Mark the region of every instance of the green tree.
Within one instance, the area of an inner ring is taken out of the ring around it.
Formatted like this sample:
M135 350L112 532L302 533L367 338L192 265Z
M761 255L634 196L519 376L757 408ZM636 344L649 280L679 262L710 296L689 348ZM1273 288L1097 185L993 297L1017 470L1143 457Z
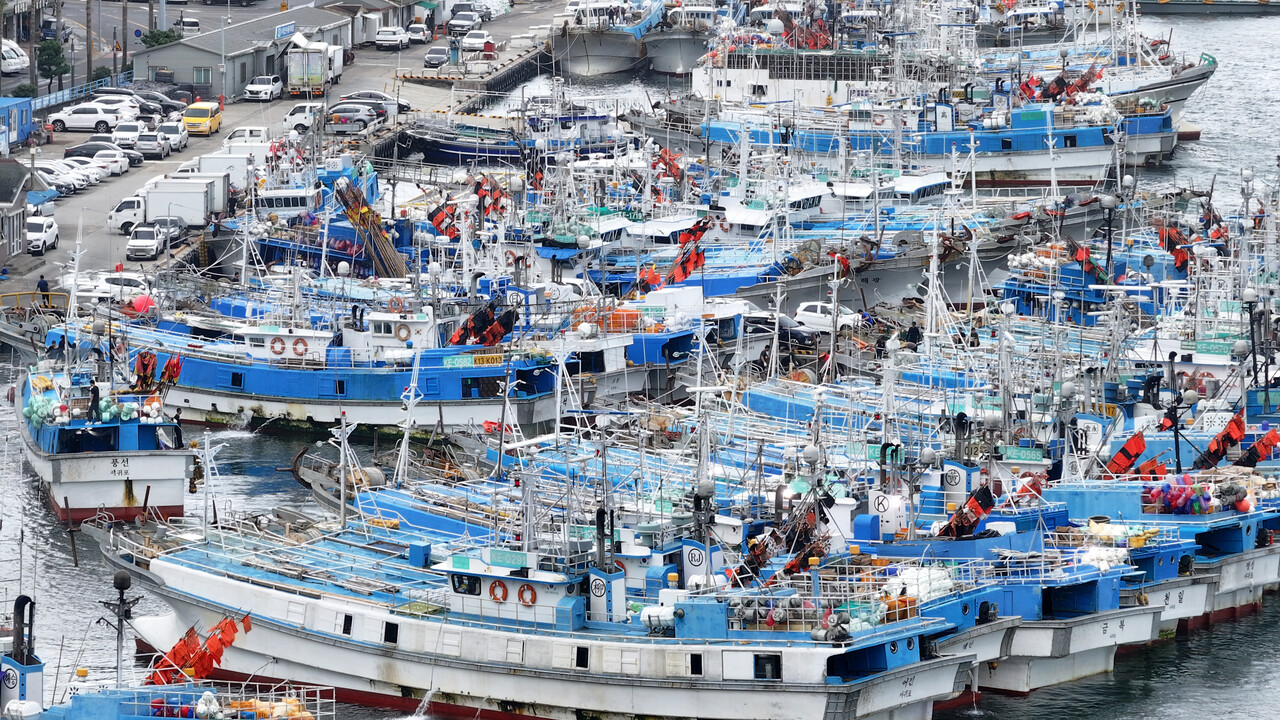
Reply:
M9 94L11 97L36 97L38 93L38 88L35 86L28 83L24 83L15 87Z
M143 44L149 48L160 46L181 40L184 37L180 31L171 29L155 29L147 32L142 35L140 39Z
M51 93L54 78L59 79L59 89L62 89L62 76L70 71L64 51L63 43L56 39L41 42L37 47L37 69L41 77L49 80L46 91Z
M106 66L95 66L91 77L89 81L97 81L106 79L112 76L111 68Z

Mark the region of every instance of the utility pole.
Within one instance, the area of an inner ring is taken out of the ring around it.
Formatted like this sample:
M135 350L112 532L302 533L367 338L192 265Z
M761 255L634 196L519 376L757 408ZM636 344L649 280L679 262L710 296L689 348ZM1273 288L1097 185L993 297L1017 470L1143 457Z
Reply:
M93 79L94 65L94 58L95 40L93 18L93 1L86 1L85 27L86 47L86 68L85 81L88 82Z
M148 0L148 30L156 30L156 11L155 0Z
M37 65L37 38L39 34L39 27L37 11L34 2L30 6L27 14L28 18L28 54L30 59L29 66L29 83L38 88Z
M126 0L121 2L122 13L121 16L121 40L122 58L119 72L123 72L128 63L128 38L130 33L127 12L129 2Z

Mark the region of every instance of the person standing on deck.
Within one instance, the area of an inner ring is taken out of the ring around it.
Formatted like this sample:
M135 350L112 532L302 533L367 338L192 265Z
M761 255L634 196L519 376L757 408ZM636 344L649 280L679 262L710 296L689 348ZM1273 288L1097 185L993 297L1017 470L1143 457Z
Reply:
M100 422L102 418L99 405L100 401L100 391L95 381L91 380L89 387L90 408L89 409L89 419Z

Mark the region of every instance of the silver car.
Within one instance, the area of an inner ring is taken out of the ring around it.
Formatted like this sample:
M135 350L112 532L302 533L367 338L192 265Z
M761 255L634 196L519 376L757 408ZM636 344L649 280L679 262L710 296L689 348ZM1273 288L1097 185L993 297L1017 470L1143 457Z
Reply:
M368 105L356 103L343 103L339 102L326 111L326 124L336 133L350 132L362 132L378 119L377 111Z
M154 156L160 159L168 157L173 151L172 145L167 135L161 132L151 132L139 134L133 148L145 156Z

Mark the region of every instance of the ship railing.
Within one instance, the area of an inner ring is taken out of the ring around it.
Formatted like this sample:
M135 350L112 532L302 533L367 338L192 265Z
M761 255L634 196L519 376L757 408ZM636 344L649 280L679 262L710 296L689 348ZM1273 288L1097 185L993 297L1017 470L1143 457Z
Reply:
M1103 569L1089 562L1084 562L1078 549L1067 549L1049 548L1043 553L1008 553L998 559L969 561L966 565L974 576L995 584L1008 583L1036 583L1048 580L1069 578L1074 582L1082 582L1100 578L1104 573Z
M691 597L712 596L724 603L732 627L743 630L808 632L833 625L846 625L851 633L866 632L887 624L919 617L920 603L966 591L991 582L965 565L910 560L892 562L851 560L804 570L787 576L777 575L762 584L748 587L709 587L688 591Z
M1047 546L1064 551L1071 549L1100 547L1132 550L1151 545L1166 545L1178 542L1182 539L1176 527L1144 522L1140 524L1129 525L1123 521L1114 523L1106 523L1096 530L1089 526L1074 528L1056 529L1045 534L1045 542Z
M377 576L370 574L368 558L327 548L319 553L308 552L306 544L282 545L280 536L264 537L260 543L250 544L247 536L230 533L224 536L212 536L209 544L201 547L199 553L185 553L178 559L181 563L202 572L305 597L317 598L331 596L393 607L407 591L429 590L443 585L443 575L411 566L406 561L390 555L378 561L382 571L395 570L395 580L390 573ZM342 539L331 536L327 539L341 546ZM232 544L229 539L242 544Z
M146 686L111 691L124 694L119 713L119 717L147 717L163 714L173 717L196 717L197 705L205 691L213 692L219 709L218 716L272 718L301 720L309 716L317 720L334 720L336 716L336 693L334 688L314 685L235 683L201 681L169 686ZM214 717L214 712L210 711L208 717Z

